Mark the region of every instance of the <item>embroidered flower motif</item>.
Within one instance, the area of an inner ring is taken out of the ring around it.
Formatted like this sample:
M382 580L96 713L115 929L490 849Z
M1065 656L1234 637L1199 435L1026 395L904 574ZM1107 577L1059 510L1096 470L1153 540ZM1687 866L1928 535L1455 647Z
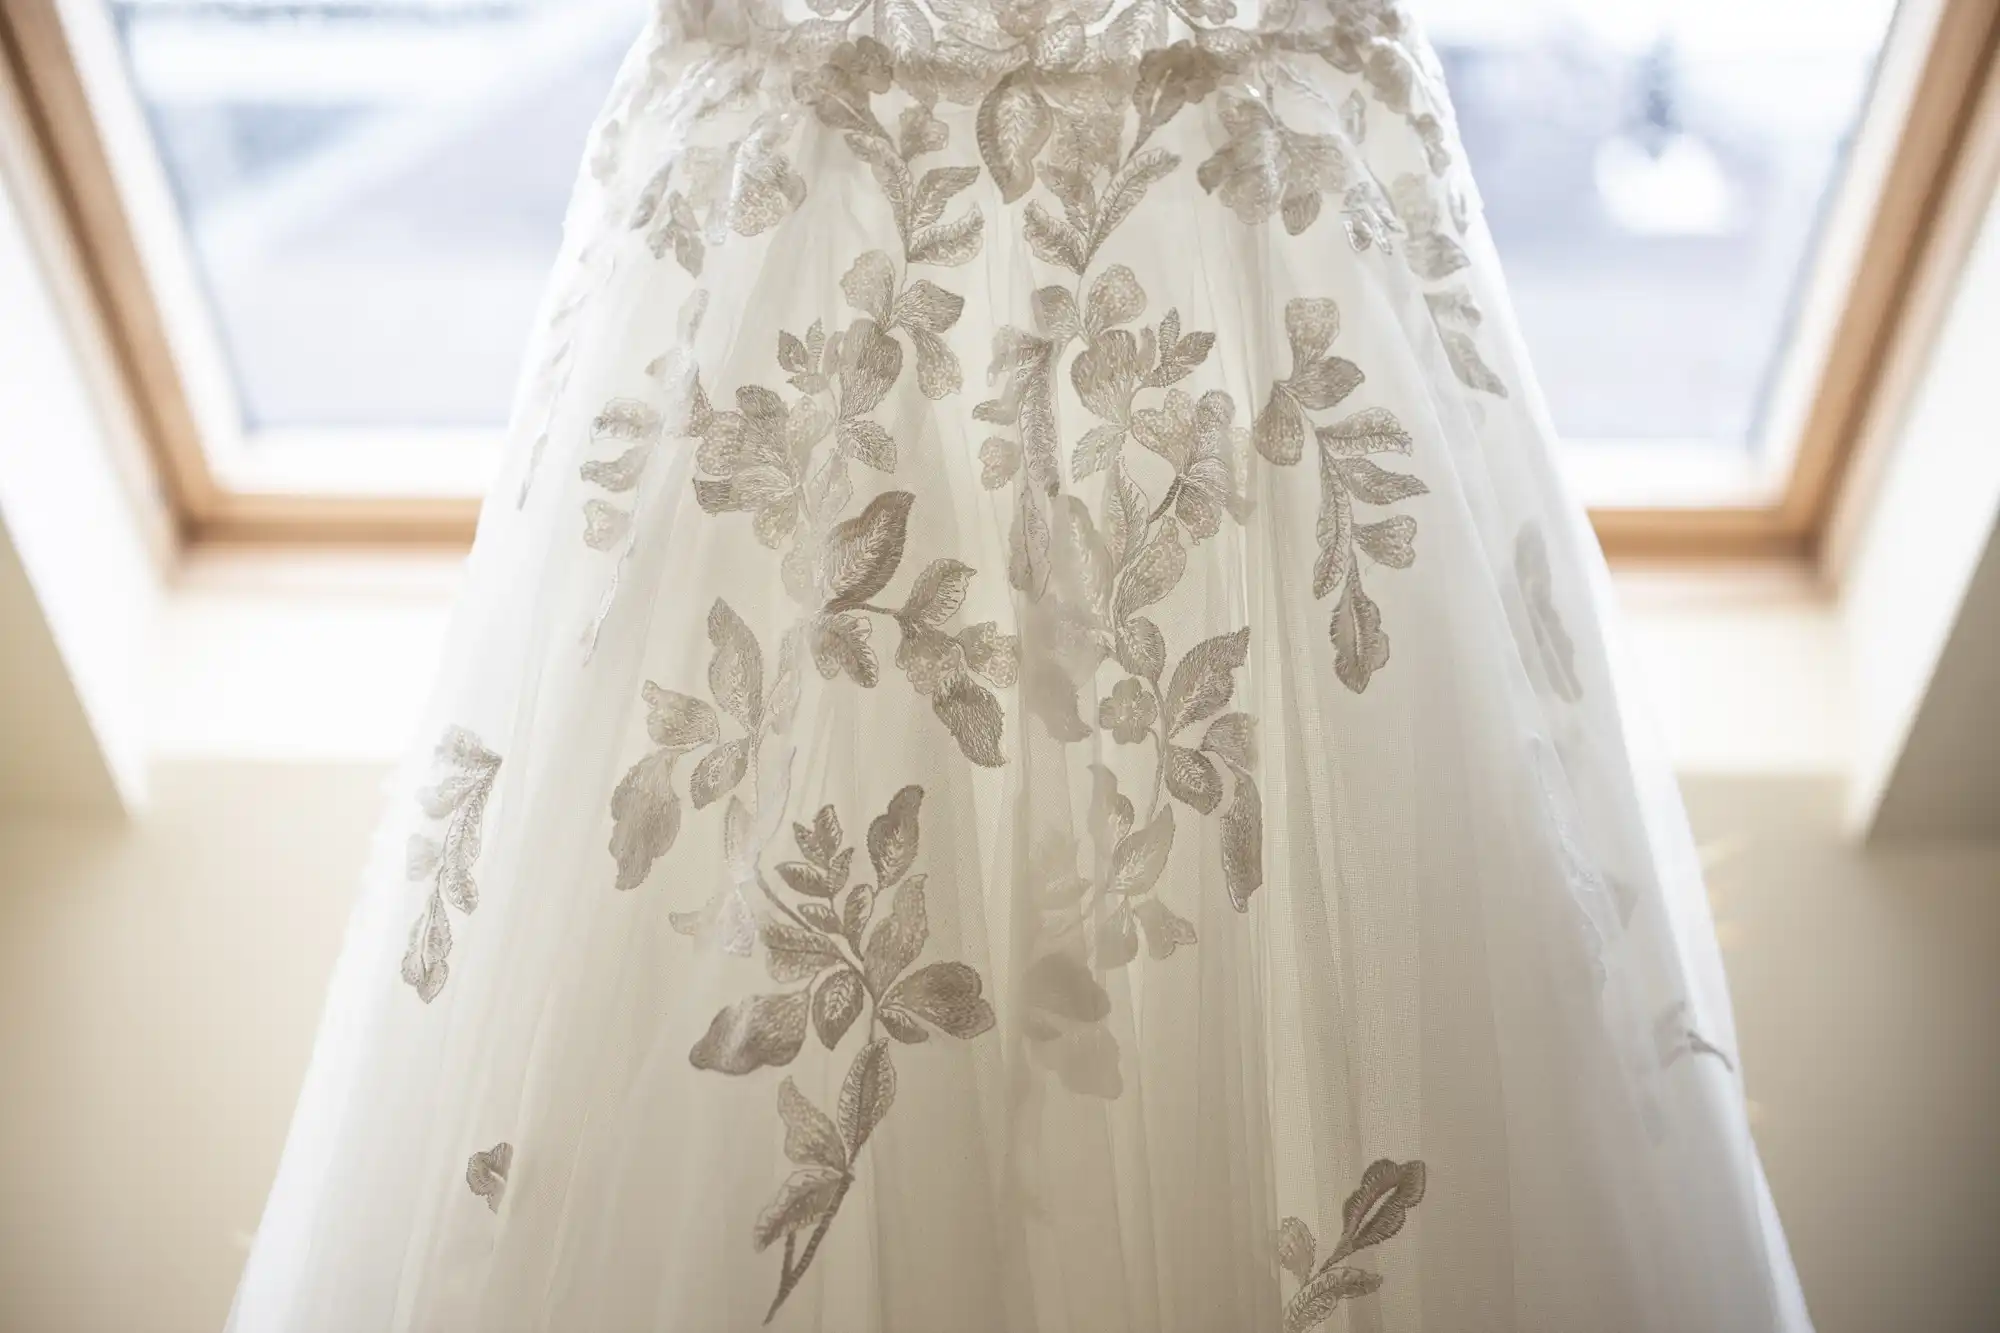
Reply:
M1266 102L1231 91L1223 95L1220 114L1230 138L1223 148L1199 165L1196 178L1206 192L1215 193L1247 225L1261 225L1275 212L1281 214L1286 231L1298 236L1319 216L1323 194L1341 191L1346 184L1347 162L1337 142L1331 135L1313 135L1287 129L1278 122Z
M1242 523L1247 513L1237 483L1236 464L1249 433L1233 427L1235 405L1229 394L1215 389L1206 393L1195 403L1179 390L1171 390L1160 409L1135 412L1132 430L1140 442L1174 467L1175 477L1166 499L1195 542L1217 533L1222 512Z
M1158 715L1158 706L1147 686L1137 678L1127 677L1115 686L1111 694L1100 702L1098 726L1102 729L1110 731L1117 742L1124 744L1139 744L1146 739Z
M790 406L773 391L753 385L737 389L737 411L708 411L694 424L701 443L696 462L705 475L695 481L696 496L703 509L712 514L747 512L753 514L756 538L767 547L778 548L792 532L800 516L803 496L802 473L812 450L834 425L831 416L805 397Z

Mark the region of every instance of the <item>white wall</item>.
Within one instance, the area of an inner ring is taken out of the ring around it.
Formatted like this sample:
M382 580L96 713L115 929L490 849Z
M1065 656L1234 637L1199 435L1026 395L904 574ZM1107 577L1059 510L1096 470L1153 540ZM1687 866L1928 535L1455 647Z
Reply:
M1819 1333L1991 1333L2000 1327L2000 934L2000 842L1856 847L1849 831L1842 780L1809 777L1684 779L1692 819L1710 865L1709 880L1735 1005L1753 1125Z
M18 815L0 821L0 1296L0 1329L12 1333L209 1333L219 1329L277 1160L378 801L384 768L358 765L290 766L240 763L160 765L149 805L134 821Z
M157 766L152 805L133 824L20 816L0 823L0 1325L11 1333L210 1333L220 1326L281 1142L387 769L373 764L175 761ZM1686 784L1724 934L1757 1133L1821 1333L1987 1333L2000 1327L2000 1060L2000 845L1856 852L1841 834L1841 784L1831 777L1698 778Z

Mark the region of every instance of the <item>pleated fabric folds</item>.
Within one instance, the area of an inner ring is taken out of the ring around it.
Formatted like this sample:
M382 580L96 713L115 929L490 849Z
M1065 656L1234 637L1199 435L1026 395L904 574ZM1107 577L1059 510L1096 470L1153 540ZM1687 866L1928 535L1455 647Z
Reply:
M1040 1333L1760 1331L1809 1327L1745 1124L1730 1013L1697 866L1669 774L1625 736L1600 556L1554 471L1552 430L1516 331L1434 57L1389 0L1279 0L1250 15L1221 0L814 0L810 8L675 0L641 34L598 123L421 744L398 777L281 1170L230 1321L235 1333L802 1329Z

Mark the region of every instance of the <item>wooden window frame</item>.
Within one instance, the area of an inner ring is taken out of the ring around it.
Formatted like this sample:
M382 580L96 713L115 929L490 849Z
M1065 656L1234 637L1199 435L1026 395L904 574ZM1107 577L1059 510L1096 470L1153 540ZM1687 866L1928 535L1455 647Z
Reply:
M2000 3L1995 0L1902 0L1843 176L1836 188L1772 393L1756 476L1733 502L1683 506L1593 508L1590 517L1613 559L1822 558L1837 525L1844 491L1867 473L1866 458L1893 439L2000 175ZM159 246L183 244L178 227L136 217L129 182L133 138L151 144L135 104L105 112L101 63L117 53L106 15L87 0L0 0L0 112L17 120L65 230L88 308L82 313L115 368L182 543L461 545L470 540L480 503L473 494L299 492L245 485L220 475L209 447L233 390L221 365L190 364L187 291L162 291L161 268L192 272L185 254L162 266Z

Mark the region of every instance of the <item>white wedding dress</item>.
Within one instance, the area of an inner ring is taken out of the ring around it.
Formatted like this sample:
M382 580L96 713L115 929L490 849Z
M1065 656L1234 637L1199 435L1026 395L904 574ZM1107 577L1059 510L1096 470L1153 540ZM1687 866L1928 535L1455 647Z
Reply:
M593 135L505 468L482 524L425 744L402 781L338 971L290 1143L231 1318L236 1333L746 1330L1063 1333L1720 1333L1808 1328L1744 1117L1729 1010L1696 862L1668 773L1624 739L1593 537L1556 479L1551 429L1512 319L1434 57L1390 0L964 0L667 1L638 40Z

